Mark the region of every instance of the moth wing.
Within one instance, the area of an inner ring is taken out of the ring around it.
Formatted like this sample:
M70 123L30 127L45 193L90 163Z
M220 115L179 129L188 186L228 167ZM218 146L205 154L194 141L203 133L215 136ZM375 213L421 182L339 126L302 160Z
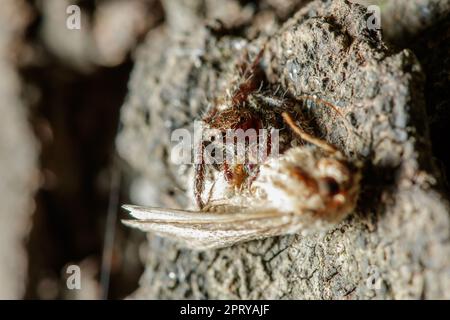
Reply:
M292 215L265 208L246 208L231 206L222 206L220 213L212 208L208 212L134 206L126 205L125 208L136 220L122 220L124 224L144 231L175 240L184 246L193 249L203 250L230 246L238 242L291 233L292 223Z

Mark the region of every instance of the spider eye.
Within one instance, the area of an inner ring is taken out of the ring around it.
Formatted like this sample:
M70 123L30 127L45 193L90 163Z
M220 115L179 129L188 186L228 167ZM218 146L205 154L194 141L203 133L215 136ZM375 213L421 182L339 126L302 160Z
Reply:
M330 195L328 196L333 196L339 193L340 191L340 187L338 183L334 178L330 177L326 177L321 180L321 188L325 194Z

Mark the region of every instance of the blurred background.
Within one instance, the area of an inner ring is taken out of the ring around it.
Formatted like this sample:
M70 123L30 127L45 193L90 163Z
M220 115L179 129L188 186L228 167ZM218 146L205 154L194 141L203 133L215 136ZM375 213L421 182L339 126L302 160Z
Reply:
M113 204L126 202L126 184L118 169L119 164L114 152L114 139L118 126L119 112L127 91L127 83L133 63L133 52L148 30L155 27L163 21L162 5L156 0L127 0L83 1L49 0L2 0L0 11L0 203L0 298L62 299L69 298L123 298L136 289L142 269L140 254L144 236L122 227L116 221L116 229L107 219L109 199L114 199ZM66 284L66 267L73 264L80 266L82 273L82 290L68 290ZM111 274L108 292L102 291L101 274L105 235L114 236L114 246L109 240L106 257ZM80 14L68 9L73 3L80 8ZM67 23L75 27L79 17L81 29L69 29ZM117 205L112 205L110 211L117 210Z

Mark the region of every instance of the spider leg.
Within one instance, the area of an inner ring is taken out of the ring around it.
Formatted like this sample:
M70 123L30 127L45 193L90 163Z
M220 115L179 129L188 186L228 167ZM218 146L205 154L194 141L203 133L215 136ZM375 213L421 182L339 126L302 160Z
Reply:
M362 136L355 130L337 107L331 103L315 96L307 95L303 95L298 98L298 99L303 100L309 100L313 101L317 104L322 104L328 107L341 117L345 126L348 131L354 134L358 137L362 139Z
M335 153L339 152L334 146L323 140L318 138L314 137L303 130L297 125L289 113L283 111L282 116L284 120L295 133L300 136L300 138L304 140L321 148L327 152L331 153Z
M202 196L204 190L205 170L205 164L203 155L204 149L204 144L202 141L198 146L197 156L194 167L195 180L194 183L194 195L197 206L201 209L204 207Z
M241 69L243 81L238 86L231 99L233 106L239 106L245 103L250 93L261 90L263 83L264 74L262 70L259 65L266 47L264 46L259 52L250 65L246 62L242 63L239 67Z
M257 70L258 65L260 62L265 50L265 45L263 45L263 46L255 58L251 66L250 67L251 72L254 72L256 68Z
M339 116L343 117L343 114L331 103L315 96L307 95L303 95L298 98L300 100L309 100L313 101L318 104L322 104L328 107L336 112Z

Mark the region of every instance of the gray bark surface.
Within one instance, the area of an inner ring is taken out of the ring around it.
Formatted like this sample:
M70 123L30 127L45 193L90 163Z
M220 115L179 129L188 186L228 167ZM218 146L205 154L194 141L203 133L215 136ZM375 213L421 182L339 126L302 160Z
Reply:
M226 88L233 74L233 65L241 59L243 47L254 54L266 43L263 65L269 82L297 98L304 94L314 94L338 107L344 118L339 117L320 105L308 101L307 108L313 115L318 134L334 144L351 158L364 161L362 189L357 209L347 219L325 234L306 236L294 235L249 242L225 249L199 252L182 249L170 241L149 235L145 261L146 269L134 298L303 299L359 299L450 298L450 228L448 195L443 192L444 178L434 164L429 134L424 93L425 79L422 68L414 53L409 50L394 51L385 46L380 33L367 29L367 13L364 7L344 1L313 1L295 13L301 0L280 14L266 1L257 9L233 7L212 1L200 2L186 2L170 0L165 3L167 23L162 27L151 31L139 51L129 86L129 95L122 109L122 128L117 138L117 150L133 170L131 196L135 203L168 207L185 207L191 202L184 193L190 180L190 167L173 166L170 162L170 133L177 128L189 128L215 96ZM214 37L203 27L205 18L218 17L228 26L236 26L220 37Z

